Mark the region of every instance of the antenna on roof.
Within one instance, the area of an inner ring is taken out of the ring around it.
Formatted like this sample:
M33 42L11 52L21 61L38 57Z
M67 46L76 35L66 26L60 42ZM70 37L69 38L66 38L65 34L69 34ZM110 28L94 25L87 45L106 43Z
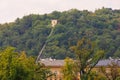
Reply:
M109 57L110 60L115 60L111 57Z

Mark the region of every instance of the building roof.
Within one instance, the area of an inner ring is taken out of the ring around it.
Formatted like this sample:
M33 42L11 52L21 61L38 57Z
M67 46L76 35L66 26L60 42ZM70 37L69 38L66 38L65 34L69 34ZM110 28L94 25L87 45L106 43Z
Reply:
M107 66L111 64L112 63L118 64L120 67L120 60L119 59L115 59L111 60L109 59L105 59L107 60L101 60L95 65L98 66Z
M53 66L57 67L65 65L64 64L64 60L59 60L53 59L49 58L51 59L41 59L40 63L41 62L42 63L46 66Z
M41 59L41 61L40 62L44 64L46 66L50 66L59 67L64 65L64 60L59 60L48 58L46 59ZM103 60L100 60L96 65L96 67L103 66L107 66L111 64L111 63L115 63L119 65L120 67L120 60L116 59L113 60L107 59Z

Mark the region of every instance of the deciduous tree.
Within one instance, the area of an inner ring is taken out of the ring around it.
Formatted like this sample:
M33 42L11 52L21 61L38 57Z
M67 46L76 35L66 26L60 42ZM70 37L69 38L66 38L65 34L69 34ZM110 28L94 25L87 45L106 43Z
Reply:
M106 80L120 80L120 72L119 65L117 63L113 62L110 62L112 63L108 65L107 68L103 66L100 68L100 72L108 79Z
M63 76L63 80L77 80L78 76L77 72L78 73L77 67L76 69L76 65L74 61L75 60L69 59L71 58L66 58L65 60L65 64L62 69Z
M77 63L79 68L80 79L83 80L88 80L88 76L90 75L91 71L102 57L103 57L104 53L104 51L102 50L95 50L95 47L93 43L89 40L85 38L82 38L82 39L78 41L76 46L72 46L71 48L76 55L77 59Z
M12 47L7 47L7 48L0 51L0 80L47 80L48 77L52 75L53 74L40 63L39 64L35 64L35 59L32 57L27 57L25 53L26 52L19 52L21 53L16 52L14 48Z

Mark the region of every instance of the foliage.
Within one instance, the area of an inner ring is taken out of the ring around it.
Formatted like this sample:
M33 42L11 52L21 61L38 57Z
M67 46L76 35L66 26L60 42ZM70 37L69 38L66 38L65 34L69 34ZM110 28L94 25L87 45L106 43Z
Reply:
M119 65L117 63L113 62L110 62L112 63L108 65L108 69L105 68L107 67L101 66L100 70L102 74L103 72L104 76L108 79L106 80L119 80L120 78L120 72Z
M63 59L67 56L68 57L74 57L76 56L69 51L69 46L73 46L81 37L85 36L89 38L93 41L94 41L99 45L95 48L97 49L98 48L104 49L106 52L105 58L108 58L109 56L116 57L120 57L120 14L120 10L113 10L110 8L103 8L101 9L95 10L95 12L91 12L86 10L80 11L76 9L72 9L67 11L61 12L55 11L49 14L40 15L32 14L31 14L20 19L21 18L17 18L14 22L10 23L1 24L0 27L0 47L2 47L11 46L16 47L17 51L26 51L27 53L27 55L38 55L39 52L43 46L43 45L47 40L48 42L48 43L45 50L44 49L42 57L50 57L59 59ZM58 21L58 23L55 28L51 37L48 38L49 33L50 35L51 27L51 20L53 19L57 19Z
M85 38L82 38L82 39L78 41L76 46L72 46L71 49L75 54L77 58L76 61L77 59L77 63L75 64L79 64L76 66L79 68L79 72L81 80L88 80L90 74L92 69L93 69L98 62L104 55L104 51L102 50L96 50L94 44L89 40Z
M40 63L39 65L35 64L35 62L34 58L30 57L27 57L25 53L26 52L22 52L20 53L16 52L14 48L12 47L8 47L6 48L1 50L0 53L0 80L46 80L48 76L49 77L51 74L51 72L45 68Z
M78 74L78 70L77 70L75 62L71 59L70 58L66 58L65 60L65 64L62 69L63 76L63 80L77 80Z
M91 71L90 75L88 77L90 78L87 80L106 80L106 76L105 78L101 73L95 71Z

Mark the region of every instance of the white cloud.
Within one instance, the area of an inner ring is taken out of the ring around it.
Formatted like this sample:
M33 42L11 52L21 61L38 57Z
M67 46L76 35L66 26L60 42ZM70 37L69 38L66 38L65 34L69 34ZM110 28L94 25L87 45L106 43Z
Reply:
M76 8L80 10L86 9L90 10L94 10L100 8L104 6L105 7L113 8L114 9L120 9L120 0L88 0L90 1L86 0L0 0L0 23L6 22L13 21L18 17L23 17L21 16L27 15L32 13L41 14L45 13L49 13L55 10L61 11L68 10L72 8Z

